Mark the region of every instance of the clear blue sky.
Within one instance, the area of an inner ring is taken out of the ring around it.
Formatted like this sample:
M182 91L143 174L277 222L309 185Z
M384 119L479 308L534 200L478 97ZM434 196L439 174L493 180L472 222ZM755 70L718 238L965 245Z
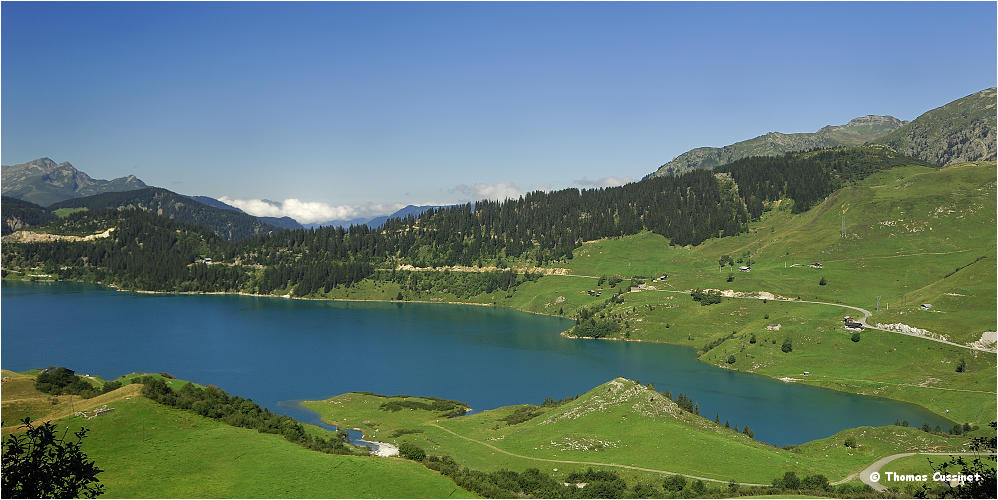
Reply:
M238 199L299 200L371 211L370 203L451 202L493 193L582 185L610 177L638 179L691 147L728 144L770 131L804 132L867 114L889 114L908 121L932 108L996 84L996 3L353 3L81 4L4 2L2 12L2 162L11 165L43 156L70 163L98 178L135 174L148 183L183 193Z

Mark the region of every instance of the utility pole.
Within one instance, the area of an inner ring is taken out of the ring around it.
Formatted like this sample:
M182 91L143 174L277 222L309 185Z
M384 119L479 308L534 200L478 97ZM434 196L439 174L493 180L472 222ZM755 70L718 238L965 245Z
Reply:
M876 311L879 311L880 309L880 302L881 296L877 296L877 300Z
M845 236L844 215L845 214L841 215L841 220L840 237L842 238L846 237Z

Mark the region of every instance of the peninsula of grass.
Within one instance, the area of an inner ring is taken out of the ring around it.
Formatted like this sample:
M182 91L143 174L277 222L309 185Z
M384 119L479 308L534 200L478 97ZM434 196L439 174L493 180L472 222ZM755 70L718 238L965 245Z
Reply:
M930 449L965 450L967 438L933 434L916 429L896 426L847 430L831 437L787 449L772 447L679 408L677 404L650 388L625 379L616 379L562 404L508 406L458 418L448 418L439 411L412 409L405 411L386 411L399 398L365 393L349 393L326 400L303 402L304 406L318 412L326 422L363 431L366 439L402 444L407 443L423 448L427 453L449 455L468 467L487 471L503 469L520 470L531 467L567 473L593 466L652 476L679 474L722 482L732 479L742 483L767 484L791 470L801 476L821 473L833 481L846 478L882 456L912 450ZM843 444L850 436L855 442L852 448Z

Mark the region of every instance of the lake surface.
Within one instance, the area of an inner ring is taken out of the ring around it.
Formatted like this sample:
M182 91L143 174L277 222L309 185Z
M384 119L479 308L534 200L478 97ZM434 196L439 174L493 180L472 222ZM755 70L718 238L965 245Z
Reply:
M159 295L119 292L98 286L72 283L27 283L3 281L0 305L0 366L17 371L63 365L80 372L111 378L135 371L164 372L202 384L215 384L229 393L249 398L272 410L315 423L315 415L292 403L297 400L320 399L352 391L433 396L463 401L476 410L578 395L617 376L653 383L659 391L684 392L700 405L702 415L752 427L758 440L784 445L824 438L842 429L864 425L889 425L902 418L917 427L924 423L950 428L953 424L915 405L787 383L756 375L734 372L699 362L690 348L660 344L561 338L560 332L572 326L572 321L497 308L457 305L314 301L228 295Z

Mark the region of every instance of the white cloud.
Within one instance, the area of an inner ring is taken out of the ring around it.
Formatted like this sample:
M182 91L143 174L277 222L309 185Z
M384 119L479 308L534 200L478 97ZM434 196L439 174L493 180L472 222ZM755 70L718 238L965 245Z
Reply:
M517 198L522 194L518 187L512 182L500 182L502 183L490 184L479 183L472 186L462 184L455 187L454 191L459 192L471 199L478 200L485 199L501 201L510 198Z
M217 198L224 203L234 206L254 216L273 217L290 217L301 223L310 223L370 217L389 214L403 207L401 204L379 204L371 203L357 206L341 205L332 205L323 202L303 201L294 198L290 198L280 202L262 199L234 199L224 196Z
M586 178L575 180L575 183L582 186L599 187L612 187L621 186L630 183L635 182L635 179L628 177L618 177L611 176L593 180Z

